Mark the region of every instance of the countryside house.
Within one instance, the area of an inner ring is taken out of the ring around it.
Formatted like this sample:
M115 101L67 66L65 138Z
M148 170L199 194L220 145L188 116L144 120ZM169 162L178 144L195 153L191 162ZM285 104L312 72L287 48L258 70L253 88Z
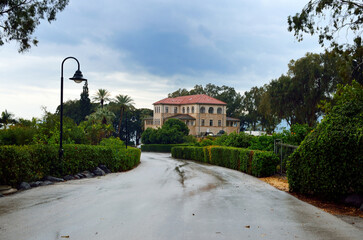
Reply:
M238 133L240 126L239 119L232 118L226 116L226 103L201 93L200 95L192 95L173 98L166 98L154 103L153 117L145 119L145 128L160 128L167 119L174 118L183 121L187 125L190 130L190 134L198 136L204 135L207 133L213 133L214 135L218 133L222 130L227 133L236 132Z

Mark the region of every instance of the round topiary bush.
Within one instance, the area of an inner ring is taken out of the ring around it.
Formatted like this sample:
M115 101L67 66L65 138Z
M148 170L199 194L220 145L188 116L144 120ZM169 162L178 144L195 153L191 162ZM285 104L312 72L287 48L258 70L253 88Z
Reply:
M294 153L289 157L287 173L290 189L290 191L315 195L328 198L337 198L352 193L363 193L363 92L363 88L360 84L353 82L354 84L339 88L333 99L334 104L325 106L328 113L318 126L305 139Z

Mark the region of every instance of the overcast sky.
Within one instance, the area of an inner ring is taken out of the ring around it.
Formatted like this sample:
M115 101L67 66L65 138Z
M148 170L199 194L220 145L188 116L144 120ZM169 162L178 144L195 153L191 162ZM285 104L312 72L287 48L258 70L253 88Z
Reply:
M169 93L181 88L191 89L197 84L205 85L209 83L233 87L242 94L254 86L261 86L287 72L287 65L291 59L302 58L306 52L323 52L315 37L306 37L303 42L297 42L292 33L287 31L287 17L300 11L308 0L204 0L105 0L101 2L97 0L71 0L66 9L57 16L57 20L51 23L43 22L36 30L35 35L39 41L38 46L23 54L17 53L18 45L13 43L0 46L0 113L6 109L18 118L42 117L41 107L45 106L49 112L54 112L60 101L60 65L65 57L72 56L79 60L84 77L88 79L91 98L100 87L109 90L114 98L117 94L127 94L133 98L137 107L152 108L152 103L166 97ZM64 101L71 99L79 99L83 84L76 84L67 78L72 77L77 67L76 61L66 60L64 67Z

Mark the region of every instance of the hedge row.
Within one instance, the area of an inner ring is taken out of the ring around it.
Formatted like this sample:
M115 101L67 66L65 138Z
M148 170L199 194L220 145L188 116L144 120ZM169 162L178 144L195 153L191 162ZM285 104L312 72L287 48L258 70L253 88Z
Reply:
M28 182L41 179L46 176L50 175L58 177L62 177L66 175L72 175L85 170L92 170L101 164L106 165L112 172L129 170L139 164L140 160L140 150L135 148L121 149L116 149L108 146L78 145L72 144L68 145L64 145L64 157L62 162L58 157L58 145L42 145L10 146L0 146L0 185L3 184L15 186L24 181Z
M141 151L144 152L159 152L170 153L172 148L174 147L181 146L186 146L186 144L144 144L142 145L141 146Z
M239 148L215 146L199 147L180 146L178 147L173 147L171 153L174 158L193 160L229 168L250 174L255 176L260 177L270 176L274 174L279 161L278 157L274 153L266 151L251 150L247 149Z

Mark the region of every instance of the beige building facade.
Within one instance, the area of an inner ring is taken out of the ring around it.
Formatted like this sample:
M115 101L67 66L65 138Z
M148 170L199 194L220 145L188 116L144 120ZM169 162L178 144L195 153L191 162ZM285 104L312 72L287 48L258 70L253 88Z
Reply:
M174 98L167 98L154 103L154 110L152 118L145 119L144 125L145 129L150 127L153 128L161 128L167 119L173 118L181 120L187 125L190 130L190 135L201 136L210 133L216 135L222 130L227 133L236 132L238 133L240 128L240 123L239 119L226 117L227 104L214 98L204 95L192 95L190 96L185 96Z

